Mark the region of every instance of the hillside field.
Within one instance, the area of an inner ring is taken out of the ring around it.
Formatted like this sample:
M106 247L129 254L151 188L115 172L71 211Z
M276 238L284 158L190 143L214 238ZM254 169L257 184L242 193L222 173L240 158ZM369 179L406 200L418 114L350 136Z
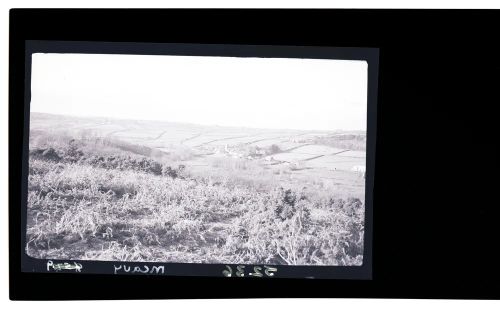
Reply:
M169 262L323 265L361 265L363 256L364 218L364 176L351 168L365 165L366 134L362 132L327 132L221 127L151 121L87 118L31 113L29 155L27 254L36 258Z

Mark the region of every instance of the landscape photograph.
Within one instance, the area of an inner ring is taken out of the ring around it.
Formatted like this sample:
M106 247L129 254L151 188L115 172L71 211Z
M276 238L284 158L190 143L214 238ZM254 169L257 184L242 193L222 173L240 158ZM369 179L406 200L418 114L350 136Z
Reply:
M73 54L34 54L32 62L29 144L28 202L25 251L30 257L44 259L180 263L298 265L359 266L363 264L365 215L367 64L362 61L335 60L223 57Z

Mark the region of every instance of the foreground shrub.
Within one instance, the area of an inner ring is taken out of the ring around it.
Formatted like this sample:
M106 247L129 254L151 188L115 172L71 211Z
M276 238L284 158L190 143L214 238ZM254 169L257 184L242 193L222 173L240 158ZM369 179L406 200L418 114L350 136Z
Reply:
M66 163L77 163L94 167L109 169L143 171L141 172L150 173L156 175L165 175L171 177L179 177L179 171L169 166L165 166L161 163L153 159L139 156L121 155L105 155L89 154L84 152L79 148L77 143L73 140L66 146L68 147L57 151L53 148L34 148L30 150L30 158Z

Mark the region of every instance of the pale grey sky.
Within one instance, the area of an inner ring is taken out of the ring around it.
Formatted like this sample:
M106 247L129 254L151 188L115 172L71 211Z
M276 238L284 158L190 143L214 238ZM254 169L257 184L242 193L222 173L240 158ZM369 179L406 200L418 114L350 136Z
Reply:
M367 108L367 63L363 61L269 58L170 56L79 54L37 54L32 57L31 111L80 116L92 116L194 123L208 125L310 130L366 130Z

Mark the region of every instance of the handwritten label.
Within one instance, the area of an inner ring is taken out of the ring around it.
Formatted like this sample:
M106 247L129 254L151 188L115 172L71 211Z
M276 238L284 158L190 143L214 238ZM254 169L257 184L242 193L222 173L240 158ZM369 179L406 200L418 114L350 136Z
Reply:
M80 263L74 262L70 263L66 262L62 263L54 263L53 261L49 260L47 263L47 271L51 271L51 270L55 271L68 270L74 270L77 272L81 272L82 266Z
M273 277L277 271L277 268L263 265L263 267L259 266L252 266L238 265L235 271L227 264L222 272L225 277L232 277L233 275L236 277L244 277L247 275L253 277ZM246 273L245 270L246 266L253 270ZM263 268L265 270L262 272Z
M164 274L165 272L165 268L163 265L159 266L151 266L151 267L147 265L139 266L132 266L124 264L120 264L122 265L114 265L114 274L123 273L130 273L151 274Z

